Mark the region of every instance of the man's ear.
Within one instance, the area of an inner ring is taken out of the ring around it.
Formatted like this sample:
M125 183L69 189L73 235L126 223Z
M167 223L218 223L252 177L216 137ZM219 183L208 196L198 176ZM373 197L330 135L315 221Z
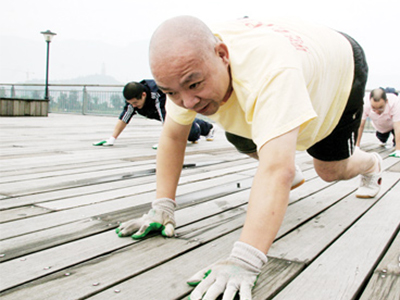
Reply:
M220 42L215 45L215 52L225 63L229 63L229 53L227 45L222 42Z

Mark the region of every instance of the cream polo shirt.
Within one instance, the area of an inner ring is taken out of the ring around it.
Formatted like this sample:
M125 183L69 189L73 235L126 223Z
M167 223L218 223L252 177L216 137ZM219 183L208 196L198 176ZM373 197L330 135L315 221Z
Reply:
M300 21L280 20L258 21L246 18L216 25L212 29L215 35L228 46L232 80L233 92L230 98L215 114L208 117L218 123L227 131L253 140L259 149L270 140L300 126L296 150L305 150L331 133L337 124L346 105L353 81L354 65L351 45L345 37L332 29ZM167 100L167 114L175 121L181 124L189 124L194 120L196 113L180 107Z
M386 93L388 101L384 111L381 115L378 114L372 110L370 100L368 95L364 99L364 109L362 118L363 120L370 116L372 125L378 132L382 133L386 133L394 129L393 122L400 122L400 101L399 97L394 94Z

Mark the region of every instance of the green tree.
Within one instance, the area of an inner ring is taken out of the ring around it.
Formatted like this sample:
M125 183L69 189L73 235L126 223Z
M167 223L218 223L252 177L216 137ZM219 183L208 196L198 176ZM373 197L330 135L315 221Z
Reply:
M123 105L124 105L124 101L122 99L120 95L115 93L116 94L112 94L110 98L111 99L111 103L114 108L118 110L122 109Z
M33 90L31 96L32 99L38 99L42 98L40 96L40 94L38 90Z
M79 100L79 92L75 90L71 90L69 94L68 100L68 104L67 109L69 111L77 111L81 109L81 104Z
M68 97L67 93L61 92L57 100L57 104L56 106L59 112L60 111L64 111L66 110L66 106L68 101Z

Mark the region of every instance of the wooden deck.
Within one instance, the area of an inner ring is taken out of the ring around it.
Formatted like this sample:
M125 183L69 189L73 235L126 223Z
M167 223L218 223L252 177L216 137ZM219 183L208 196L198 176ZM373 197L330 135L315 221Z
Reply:
M225 139L222 130L218 131L214 142L202 140L196 145L188 144L186 160L178 190L177 238L167 239L157 235L139 242L129 238L120 238L113 232L119 223L147 212L155 195L155 151L150 147L157 142L161 127L160 123L143 119L133 119L114 147L92 147L92 142L110 136L116 121L115 117L49 114L49 117L0 117L0 235L0 295L1 299L88 299L95 300L128 299L153 300L186 299L191 289L185 282L194 272L228 255L234 242L238 239L246 210L246 203L257 162L236 152ZM392 151L379 147L372 133L365 133L363 137L362 149L379 152L384 159L383 186L377 198L368 200L357 199L354 195L359 179L332 183L323 182L315 173L310 157L304 152L298 152L296 159L306 178L305 184L291 192L290 203L284 222L269 253L269 259L253 293L253 299L299 300L366 299L400 300L400 160L387 155Z

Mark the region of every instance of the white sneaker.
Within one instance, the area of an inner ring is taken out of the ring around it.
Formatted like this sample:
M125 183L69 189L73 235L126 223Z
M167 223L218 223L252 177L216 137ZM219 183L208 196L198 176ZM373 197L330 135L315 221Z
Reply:
M207 141L212 141L214 140L215 128L213 124L212 127L209 132L205 137Z
M379 193L381 185L382 179L381 175L382 173L382 167L383 161L380 155L379 154L374 152L373 154L374 154L378 162L379 166L379 172L377 173L368 174L364 175L361 175L361 180L360 185L356 193L356 197L359 198L373 198Z
M101 141L93 143L92 145L95 146L102 146L106 144L107 142L107 140L101 140Z
M93 146L113 146L114 144L115 138L112 137L106 140L102 140L98 142L93 143Z
M292 183L291 190L292 190L298 187L304 183L305 181L304 177L300 168L297 164L296 166L295 164L296 170L295 176Z

